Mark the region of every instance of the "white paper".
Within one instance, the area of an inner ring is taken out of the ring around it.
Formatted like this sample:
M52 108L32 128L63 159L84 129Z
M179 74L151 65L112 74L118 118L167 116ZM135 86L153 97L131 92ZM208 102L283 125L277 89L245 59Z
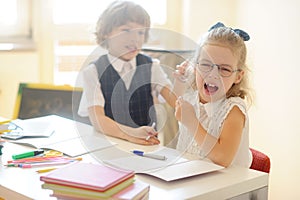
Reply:
M193 176L207 173L219 170L225 168L216 164L201 160L190 160L190 161L178 163L171 165L167 167L155 170L145 173L146 174L151 175L157 177L166 181L171 181L189 177Z
M163 148L158 151L154 152L146 152L153 154L163 155L167 157L167 160L161 160L135 155L129 152L123 152L119 149L118 151L117 146L112 148L111 148L100 151L93 154L96 158L100 159L105 163L111 165L115 167L120 167L123 169L132 170L139 174L145 174L157 177L163 180L167 181L171 181L189 177L206 173L218 170L225 168L208 161L202 160L189 160L184 158L180 152L174 149L168 148Z

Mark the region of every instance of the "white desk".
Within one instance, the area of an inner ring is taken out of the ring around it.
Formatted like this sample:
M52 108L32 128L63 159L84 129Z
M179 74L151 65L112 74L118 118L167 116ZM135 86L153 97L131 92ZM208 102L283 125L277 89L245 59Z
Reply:
M248 197L259 192L261 199L267 199L268 187L268 174L248 169L235 167L231 167L219 171L171 182L166 182L157 178L146 175L136 175L136 178L150 184L150 189L149 198L152 199L251 199ZM49 198L50 190L41 189L42 182L39 181L40 174L35 173L36 169L7 168L3 166L7 160L11 160L11 155L21 150L25 151L27 147L8 143L6 143L3 149L3 155L1 156L0 179L0 199L3 198L7 200L36 199L46 200L55 198ZM114 138L109 138L124 148L135 148L149 150L159 148L158 146L142 146L125 142L125 141ZM83 160L94 162L97 161L89 154L83 156ZM82 130L93 131L92 127L85 125L80 125ZM65 128L67 123L63 123Z

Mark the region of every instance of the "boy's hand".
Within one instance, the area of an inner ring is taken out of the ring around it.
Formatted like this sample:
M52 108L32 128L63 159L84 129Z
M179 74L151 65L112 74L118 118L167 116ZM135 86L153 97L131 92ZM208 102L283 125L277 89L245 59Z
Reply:
M151 137L147 140L142 138L132 137L134 136L128 136L127 139L127 141L138 144L145 145L156 145L160 144L160 141L155 137Z
M160 142L157 138L158 132L153 128L155 127L147 126L142 126L137 128L133 128L130 130L125 132L130 137L127 137L127 140L134 143L146 145L151 145L160 144Z

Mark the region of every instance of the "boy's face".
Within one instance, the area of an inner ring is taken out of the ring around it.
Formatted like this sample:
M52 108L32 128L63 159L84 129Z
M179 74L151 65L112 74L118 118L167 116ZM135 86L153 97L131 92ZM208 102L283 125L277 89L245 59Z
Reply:
M135 58L140 51L145 40L145 36L146 28L139 24L133 22L129 22L125 24L118 27L116 27L107 35L108 49L109 53L113 55L114 56L126 61L133 60L131 59Z

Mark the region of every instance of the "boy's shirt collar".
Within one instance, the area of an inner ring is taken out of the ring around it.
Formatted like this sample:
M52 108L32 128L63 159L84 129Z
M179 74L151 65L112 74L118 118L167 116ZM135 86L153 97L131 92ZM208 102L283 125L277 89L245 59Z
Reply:
M117 72L120 73L122 71L124 64L127 61L122 60L117 57L114 56L110 54L108 54L108 59L109 61ZM129 62L134 69L136 66L136 60L135 58L129 61Z

